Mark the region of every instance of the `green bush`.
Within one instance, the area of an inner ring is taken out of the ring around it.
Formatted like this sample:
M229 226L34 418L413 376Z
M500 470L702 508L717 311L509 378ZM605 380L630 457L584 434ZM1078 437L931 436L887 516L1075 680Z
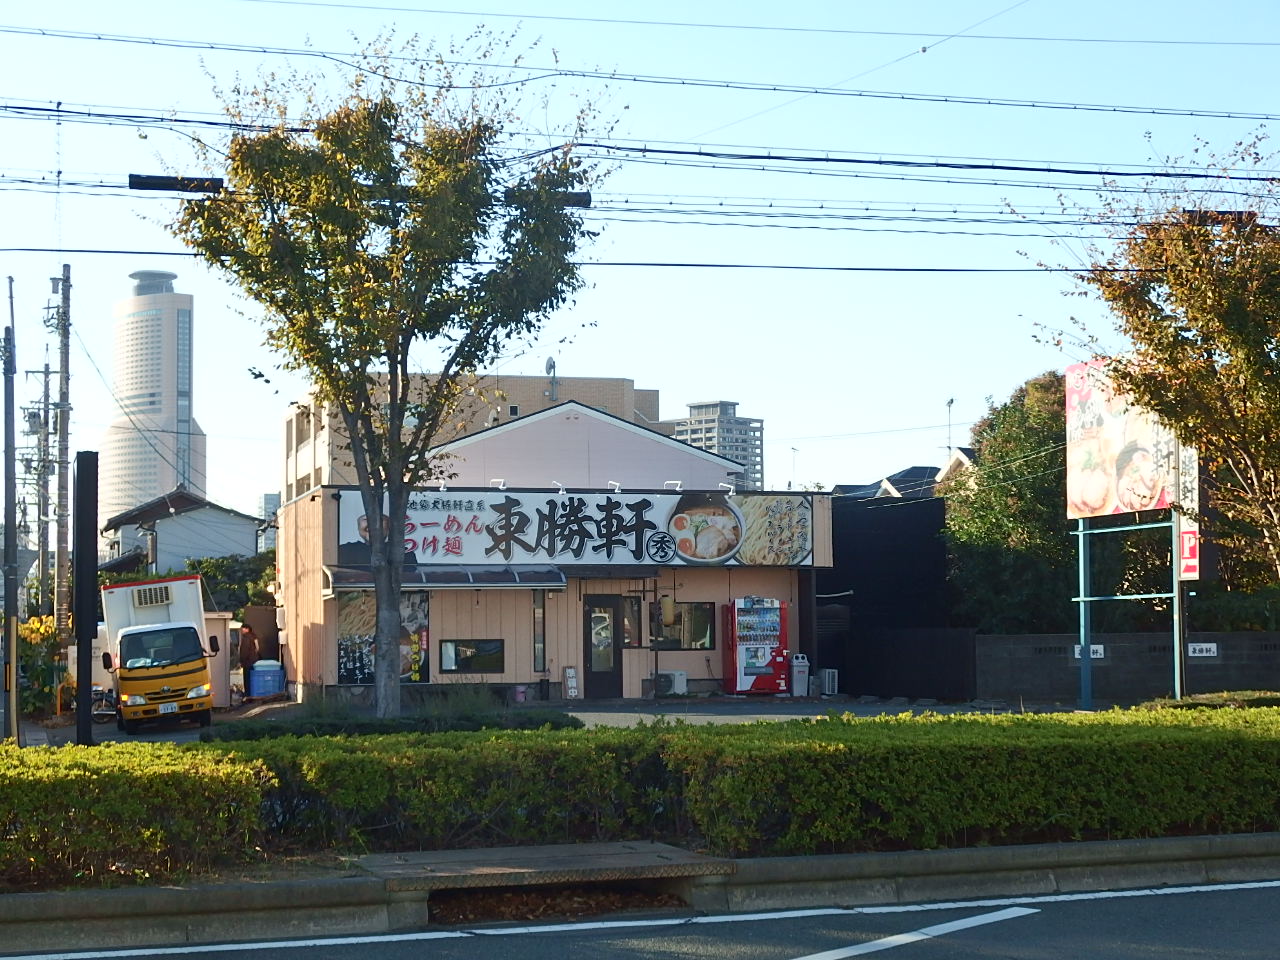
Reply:
M1139 705L1141 709L1190 709L1232 707L1239 708L1262 707L1280 707L1280 692L1270 691L1227 691L1211 693L1193 694L1179 699L1163 698L1145 702Z
M724 855L782 855L1280 830L1280 708L1255 709L1135 710L1093 714L835 716L778 723L706 726L659 723L633 728L293 736L174 745L118 744L95 748L0 748L0 879L11 886L114 882L171 876L215 863L282 851L422 849L626 839L665 840Z
M345 709L317 709L224 722L203 730L200 735L202 741L246 741L289 736L365 736L402 733L497 730L580 729L585 725L578 717L550 708L502 710L490 703L485 709L459 711L436 709L397 718L379 718Z
M195 753L171 744L107 744L96 748L78 747L20 749L0 744L0 886L21 888L73 884L106 885L164 879L213 864L245 857L261 839L260 812L270 777L264 764L211 753Z
M1187 723L1143 723L1139 712L1092 717L1046 716L850 718L722 732L712 737L686 736L672 745L668 760L686 774L688 814L713 850L733 854L791 854L1142 837L1187 833L1241 832L1277 828L1280 791L1280 725L1276 711L1257 726L1206 722L1202 713L1165 716L1187 718Z
M206 750L233 750L235 756L262 761L273 773L277 786L266 799L265 816L269 833L305 847L337 844L379 849L456 847L636 838L658 834L675 839L679 806L654 734L644 730L555 731L548 729L487 733L406 734L362 737L286 737L244 742L200 745Z

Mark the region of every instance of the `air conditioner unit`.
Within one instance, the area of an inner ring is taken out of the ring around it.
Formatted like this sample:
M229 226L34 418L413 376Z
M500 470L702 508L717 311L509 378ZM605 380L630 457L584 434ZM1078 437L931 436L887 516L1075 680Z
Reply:
M829 668L825 668L818 671L821 684L821 693L824 695L834 695L838 693L838 670Z
M679 670L671 671L656 671L654 679L655 694L659 696L682 695L687 694L687 672Z

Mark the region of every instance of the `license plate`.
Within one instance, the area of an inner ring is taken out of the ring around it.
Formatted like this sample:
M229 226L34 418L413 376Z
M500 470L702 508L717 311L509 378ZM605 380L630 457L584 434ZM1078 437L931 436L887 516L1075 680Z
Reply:
M178 704L175 702L168 702L160 704L158 709L160 714L170 714L178 712Z

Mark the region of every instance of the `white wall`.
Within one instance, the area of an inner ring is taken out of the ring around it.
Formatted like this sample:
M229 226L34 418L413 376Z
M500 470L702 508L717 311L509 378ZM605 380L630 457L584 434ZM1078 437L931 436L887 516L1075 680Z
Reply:
M200 508L156 521L157 555L156 570L161 573L171 570L184 571L186 559L225 556L235 554L250 556L257 554L257 522L254 518L242 517L213 508ZM126 524L119 531L122 554L136 546L146 548L146 537L138 537L139 527Z

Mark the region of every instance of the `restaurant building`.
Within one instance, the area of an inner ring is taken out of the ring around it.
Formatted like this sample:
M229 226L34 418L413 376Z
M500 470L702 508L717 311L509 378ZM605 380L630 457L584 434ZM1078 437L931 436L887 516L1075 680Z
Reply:
M778 676L780 654L813 650L815 569L831 563L830 500L820 493L739 492L730 481L742 465L582 404L570 402L469 435L439 449L453 478L410 495L401 612L400 672L406 704L435 684L489 684L519 700L541 697L638 698L658 692L783 692L765 678ZM361 529L364 512L359 491L325 466L333 456L298 444L289 451L294 494L279 510L278 548L281 656L290 690L300 700L322 694L371 703L373 678L374 596ZM764 616L778 632L773 645L756 636ZM308 429L307 442L329 442L324 429Z

